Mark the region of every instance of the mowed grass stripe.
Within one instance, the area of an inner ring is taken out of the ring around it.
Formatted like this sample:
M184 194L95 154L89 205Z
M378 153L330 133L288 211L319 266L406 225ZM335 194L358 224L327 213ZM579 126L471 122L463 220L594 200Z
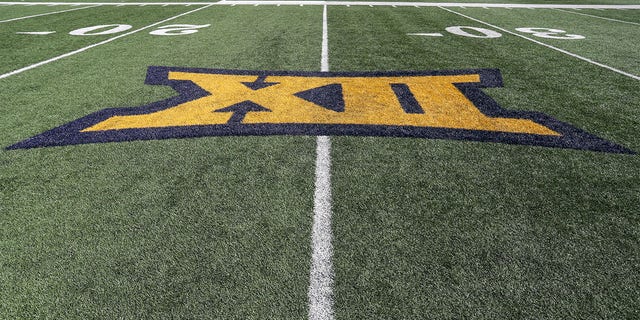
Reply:
M635 203L640 191L640 159L636 156L624 156L571 150L443 140L333 137L334 265L336 272L336 318L357 319L383 318L390 319L451 318L618 318L633 317L636 311L639 275L635 270L640 226ZM640 99L636 81L508 34L490 40L446 35L435 38L405 36L413 32L441 32L450 25L487 27L440 9L352 8L331 8L332 33L344 36L331 38L332 70L444 70L478 68L499 68L504 78L504 88L483 89L505 109L539 111L637 150L640 142L634 131Z
M308 311L307 294L311 256L309 245L314 183L315 137L209 137L205 138L99 144L0 153L2 230L0 278L11 290L0 290L1 314L14 318L54 317L59 318L168 318L175 317L227 319L306 318ZM268 70L318 70L321 8L212 7L172 21L177 24L212 24L197 33L182 37L157 37L141 32L102 46L0 82L0 95L6 105L0 127L2 144L30 136L104 108L142 105L176 95L169 87L144 85L146 69L151 65Z
M39 67L59 60L65 58L72 56L98 46L106 44L113 41L136 33L170 21L188 14L202 10L207 8L212 5L208 5L203 7L202 7L186 12L180 14L151 24L141 28L115 36L103 41L69 52L25 67L0 75L0 79L6 78Z

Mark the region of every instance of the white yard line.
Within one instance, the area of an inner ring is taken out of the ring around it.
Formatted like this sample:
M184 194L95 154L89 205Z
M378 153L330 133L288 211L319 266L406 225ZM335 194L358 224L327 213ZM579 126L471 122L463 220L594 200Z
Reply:
M11 5L100 5L131 6L146 5L150 6L157 5L208 5L212 4L221 5L291 5L299 6L301 4L307 5L334 6L384 6L417 7L465 7L472 8L476 7L485 8L553 8L576 9L640 9L640 5L608 5L604 4L588 5L562 4L519 4L497 3L459 3L443 2L439 3L433 2L378 2L356 1L297 1L277 0L239 1L228 1L225 0L216 2L151 2L147 3L141 2L106 2L84 3L80 2L76 3L64 2L0 2L0 5L4 4Z
M562 9L556 8L555 10L578 15L586 16L611 21L623 23L636 25L640 26L640 23L638 23L626 21L610 18L603 17L599 16L582 13L571 11L564 10Z
M332 213L330 172L331 162L330 154L331 142L328 136L317 136L317 152L315 176L316 175L314 198L314 213L312 233L312 260L310 272L310 281L308 293L309 305L309 312L308 319L313 320L328 320L333 319L333 289L334 275L332 261L333 255L331 217Z
M321 71L324 72L328 72L329 70L328 51L328 30L327 11L327 7L326 4L323 8L323 30L322 39L321 62Z
M483 24L502 31L510 34L530 41L548 48L552 49L570 56L584 61L598 66L612 71L631 78L636 80L640 80L640 76L629 73L592 60L570 52L544 43L539 41L508 30L488 23L480 20L446 8L440 7L441 9L458 15L466 18Z
M314 212L312 232L312 257L310 273L310 283L308 292L309 306L308 319L313 320L329 320L334 319L333 306L333 289L334 275L332 262L333 254L331 218L332 214L331 176L330 172L331 164L330 150L331 144L329 136L317 136L314 205ZM328 37L327 6L323 7L323 32L322 39L321 72L329 72L328 55Z
M0 21L0 23L4 23L13 21L17 21L27 19L44 16L62 13L80 10L102 6L99 4L96 4L85 7L71 9L52 12L45 13L28 16L16 18L5 20Z
M209 7L212 5L207 5L197 9L186 12L161 21L157 22L135 30L124 34L119 35L103 41L78 49L58 56L44 61L39 62L23 68L19 69L0 75L0 79L2 79L27 71L70 56L83 52L90 49L113 41L144 30L189 14Z

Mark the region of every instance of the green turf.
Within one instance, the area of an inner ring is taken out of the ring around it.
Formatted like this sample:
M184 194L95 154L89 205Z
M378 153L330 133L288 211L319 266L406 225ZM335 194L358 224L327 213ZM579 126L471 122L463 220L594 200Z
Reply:
M14 5L10 6L6 5L0 5L0 21L19 18L34 15L49 13L58 11L71 10L76 8L68 5L54 6L48 6L44 5L32 6Z
M510 1L500 0L461 0L456 3L502 3L525 4L576 4L580 5L585 4L624 5L633 5L638 3L634 0L564 0L560 1L550 0L514 0ZM92 0L66 0L61 2L84 3L104 3L149 2L175 3L184 2L216 2L218 1L202 0L185 1L173 0L107 0L102 1ZM445 1L429 0L401 0L396 1L372 0L378 2L432 2L441 3ZM35 0L29 2L53 2L46 0ZM328 0L331 1L343 1L341 0Z
M138 143L84 146L53 150L38 150L2 155L3 168L10 165L11 171L2 170L2 267L1 314L8 318L164 318L175 317L198 318L302 318L306 312L306 282L309 266L308 233L313 155L313 138L254 138L238 141L233 139L179 140L156 143Z
M108 39L117 35L98 35L74 36L67 34L71 31L82 28L101 25L128 24L134 27L126 31L132 31L194 9L195 8L177 7L132 7L125 10L117 7L100 7L17 21L5 24L0 31L0 41L9 45L0 47L0 54L6 62L0 66L0 74L17 69L16 66L23 67ZM55 31L56 33L44 36L39 36L16 34L16 32L30 32L32 31Z
M91 145L0 152L0 175L2 190L0 254L1 314L10 318L248 318L305 318L309 262L315 137L261 137L257 138L215 138ZM212 23L209 30L182 38L163 38L141 33L2 81L2 146L104 108L149 103L173 95L170 89L143 85L147 65L162 65L312 70L318 68L321 20L320 8L255 9L251 7L222 7L191 15L174 23ZM294 14L301 18L295 28L286 17ZM261 20L258 29L242 21L254 21Z
M639 193L638 160L626 157L558 150L548 150L469 143L451 144L440 141L338 138L334 141L335 225L337 318L348 319L358 318L417 319L426 315L430 318L465 318L484 319L507 318L633 318L637 313L639 276L635 264L638 254L638 219L635 204Z
M640 16L638 16L637 11L631 10L597 10L593 9L589 10L584 9L582 10L565 10L570 11L580 14L585 14L603 17L604 18L615 19L619 20L633 23L640 24Z
M169 87L144 85L147 66L265 70L320 70L322 6L213 6L164 24L212 25L187 36L152 36L146 30L0 81L0 147L0 305L0 319L129 319L186 318L209 319L307 319L316 138L311 136L213 137L94 144L7 151L4 147L105 108L146 105L175 95ZM640 224L637 207L640 191L639 156L553 148L459 141L391 138L331 137L336 319L638 318ZM445 33L446 26L489 27L438 8L329 7L329 62L331 71L383 71L499 68L504 78L504 88L483 89L504 108L541 112L639 152L640 86L638 81L506 33L495 39L474 39ZM73 37L68 31L91 25L125 23L138 28L199 7L195 6L102 7L0 24L0 72L6 72L107 39L113 36ZM453 9L504 28L529 27L559 28L588 37L582 41L540 40L632 73L638 73L635 26L552 10L504 9ZM638 11L581 11L631 21ZM32 32L52 28L58 33L46 36L14 35L28 26ZM444 37L406 36L418 32L442 32Z
M620 156L577 151L468 142L427 141L418 139L336 138L334 144L335 240L337 280L337 314L338 318L447 318L630 318L636 314L639 275L634 262L638 256L638 233L637 200L640 195L640 163L637 156ZM505 108L541 111L638 150L640 143L633 129L640 121L637 112L639 98L637 81L607 71L510 35L495 39L474 39L461 37L423 38L405 36L410 32L436 32L452 25L483 26L438 9L375 9L330 8L332 34L342 34L331 42L332 68L356 70L420 70L495 67L500 68L505 78L505 88L485 90ZM368 21L367 26L357 25L354 21Z
M541 38L527 33L516 32L523 35L571 52L632 74L640 74L640 61L635 58L640 50L640 35L637 31L640 26L576 15L552 9L535 9L539 11L532 15L531 10L525 9L498 9L490 10L470 8L464 9L452 10L511 31L516 31L515 28L528 27L539 27L564 30L568 34L580 34L586 38L570 40ZM625 15L632 18L638 12L630 11Z
M522 4L575 4L579 5L590 4L602 4L606 5L627 4L637 4L637 2L630 0L564 0L560 1L552 0L517 0L513 1L497 0L464 0L460 1L456 1L453 3L499 3ZM391 1L379 0L374 0L372 1L387 2L424 2L445 3L450 1L422 0ZM328 0L331 1L342 1L340 0Z

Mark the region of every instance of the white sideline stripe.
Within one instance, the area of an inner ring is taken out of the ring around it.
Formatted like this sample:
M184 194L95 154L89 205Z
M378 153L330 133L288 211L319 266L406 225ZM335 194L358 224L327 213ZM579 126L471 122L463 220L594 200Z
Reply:
M5 20L0 21L0 23L4 23L14 21L22 20L37 17L50 15L68 12L85 9L101 6L100 4L96 4L85 7L71 9L52 12L45 13L28 16L16 18Z
M640 23L638 23L626 21L610 18L603 17L599 16L582 13L564 10L558 8L554 9L556 10L568 13L585 16L597 18L610 21L625 23L629 24L638 25L640 26Z
M0 5L4 4L11 5L83 5L126 6L149 5L147 6L160 5L253 5L293 5L297 6L301 4L308 5L348 6L352 5L357 6L391 6L414 7L458 7L475 8L479 7L496 8L553 8L576 9L640 9L640 5L608 5L604 4L588 5L562 4L529 4L487 3L461 3L443 2L439 3L431 2L377 2L355 1L296 1L268 0L246 1L229 1L224 0L216 2L119 2L95 2L87 3L79 2L75 3L71 2L0 2Z
M97 43L81 48L41 62L19 69L0 75L0 79L2 79L21 73L64 58L80 53L87 50L110 42L118 39L138 32L175 19L194 12L210 7L212 5L207 5L197 9L186 12L161 21L152 24L135 30L124 34L119 35Z
M636 80L640 80L640 76L629 73L623 71L609 66L589 59L559 48L549 45L539 41L505 29L471 17L454 11L443 7L441 9L464 17L502 31L510 34L530 41L535 43L546 47L560 52L570 56L607 69L626 76Z
M333 286L334 276L332 262L333 254L331 221L332 209L332 201L330 176L331 159L330 155L331 143L329 136L317 136L314 202L314 212L312 232L312 257L310 273L310 281L308 293L309 305L308 320L334 320L333 307ZM328 55L328 35L327 6L323 7L323 29L321 63L321 72L329 72Z

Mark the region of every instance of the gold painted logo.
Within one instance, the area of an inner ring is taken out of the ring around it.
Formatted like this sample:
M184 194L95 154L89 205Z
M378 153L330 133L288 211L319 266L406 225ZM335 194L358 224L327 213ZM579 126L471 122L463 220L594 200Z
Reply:
M220 70L161 67L149 67L146 84L171 86L180 94L170 99L135 108L106 109L11 146L10 149L87 143L209 136L292 134L327 135L359 135L437 138L499 142L628 153L628 149L594 136L540 113L508 111L502 108L480 89L490 87L502 87L502 79L497 69L485 69L450 71L331 73Z

